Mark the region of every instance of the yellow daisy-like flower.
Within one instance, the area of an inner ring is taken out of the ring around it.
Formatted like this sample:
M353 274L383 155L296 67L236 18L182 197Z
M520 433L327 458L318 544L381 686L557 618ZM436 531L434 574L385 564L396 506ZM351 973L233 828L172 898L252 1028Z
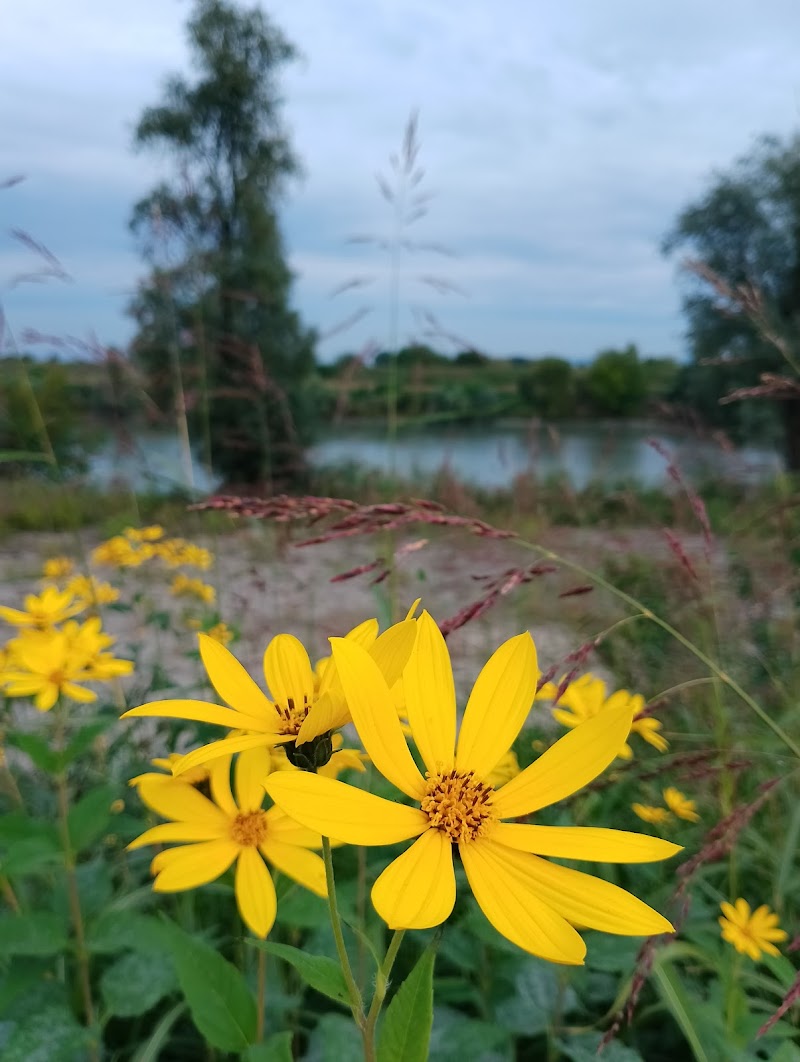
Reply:
M277 806L263 811L263 779L269 769L268 752L262 748L243 753L236 760L234 779L235 798L230 786L230 756L219 757L210 767L211 800L189 785L172 780L172 784L141 782L138 787L144 802L171 821L151 828L128 846L132 849L155 843L182 842L180 846L160 851L151 862L155 891L170 892L195 888L219 878L235 861L235 893L240 916L256 936L265 938L274 924L278 903L272 877L265 862L318 895L327 896L323 859L308 849L321 847L321 838L290 819Z
M146 543L133 543L123 535L117 535L103 542L94 549L91 556L93 563L100 566L125 567L137 567L151 558L154 554L154 547Z
M166 773L147 772L130 779L128 785L137 788L143 785L176 784L181 784L193 786L201 785L209 780L209 769L207 765L201 765L183 773L179 779L174 777L173 768L182 757L180 753L172 753L167 757L156 758L151 761L152 765ZM140 797L146 805L147 801L140 793Z
M748 903L741 896L732 904L723 901L720 906L723 914L718 920L722 930L722 938L731 944L741 954L745 954L757 962L763 953L773 956L779 955L779 951L775 944L787 940L788 934L779 927L779 917L766 905L762 905L752 912Z
M200 568L202 570L208 570L212 567L214 558L213 553L182 538L164 539L152 547L155 555L162 559L168 567L188 566Z
M668 787L663 792L663 797L666 805L677 817L689 821L698 821L700 817L696 810L696 802L687 798L675 787Z
M517 737L534 699L538 672L535 648L527 632L504 643L481 670L470 695L456 743L456 705L452 670L446 644L433 619L425 612L417 623L417 643L403 675L410 728L427 771L423 778L406 743L387 682L374 660L359 646L342 639L330 639L337 668L363 746L378 771L412 800L415 806L396 803L340 782L304 772L280 772L269 775L264 786L277 805L303 825L341 842L360 845L384 845L414 839L414 843L379 875L370 895L377 912L391 928L431 928L448 919L457 895L452 850L456 844L471 888L485 915L499 932L525 950L557 963L582 964L586 948L574 925L627 935L644 935L672 931L670 923L647 905L615 885L549 862L541 856L633 863L668 858L680 848L658 838L608 829L545 826L504 822L553 805L589 783L613 760L630 728L631 707L623 703L576 728L505 785L495 790L486 780Z
M173 579L170 590L173 596L194 596L205 603L210 604L216 600L216 591L214 587L197 578L191 578L180 572Z
M48 631L86 608L86 603L81 600L76 600L73 594L68 591L62 591L53 586L48 586L38 595L26 595L24 602L24 611L0 605L0 618L13 626L40 631Z
M227 646L233 639L233 633L225 622L219 622L207 631L207 636L219 642L222 646Z
M630 705L633 721L629 733L636 733L661 752L668 748L668 743L659 732L662 725L659 720L649 716L637 721L636 716L643 710L645 702L641 694L632 694L626 690L618 690L608 696L604 680L590 674L586 674L578 678L569 685L552 711L553 717L564 726L573 728L604 711L625 704ZM538 697L554 698L557 688L555 684L547 683L539 693ZM618 753L621 758L630 760L633 756L633 751L626 739Z
M124 530L124 535L129 541L137 543L150 542L154 542L160 540L165 533L163 528L159 525L151 525L146 527L138 528L129 527Z
M301 641L289 634L277 634L266 647L263 660L264 677L273 699L268 698L229 650L206 634L198 633L200 655L212 686L229 707L196 700L169 700L152 702L127 711L122 718L151 716L177 718L217 724L239 732L188 754L177 768L178 772L225 754L231 754L255 747L282 744L304 746L349 722L351 717L336 669L329 659L322 661L315 672ZM396 624L377 637L377 620L368 621L351 631L347 638L355 644L372 640L368 651L391 686L397 681L410 655L415 636L415 620L407 619Z
M73 560L65 556L57 556L48 559L44 562L43 569L43 576L45 579L58 580L66 577L72 574L75 566Z
M655 825L660 825L667 822L672 818L671 813L668 809L660 807L644 805L640 803L634 803L630 806L634 812L639 818L648 823Z
M87 606L96 606L115 603L120 598L120 591L109 583L91 576L77 575L67 583L66 590L85 602Z
M83 657L72 648L67 634L62 631L50 632L29 632L13 641L11 665L0 675L0 685L8 697L34 697L35 707L41 711L51 710L61 694L79 702L94 702L98 695L77 683L90 679Z

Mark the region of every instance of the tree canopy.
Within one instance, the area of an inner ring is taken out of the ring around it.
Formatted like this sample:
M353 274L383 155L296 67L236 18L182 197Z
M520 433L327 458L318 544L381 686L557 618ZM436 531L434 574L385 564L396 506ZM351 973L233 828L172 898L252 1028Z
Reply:
M195 79L173 76L165 86L162 102L143 111L134 137L139 148L164 149L176 173L135 206L131 223L152 270L130 308L140 328L133 347L157 394L173 404L180 418L185 411L204 441L208 460L230 480L279 485L300 475L308 418L303 411L304 380L313 366L313 334L304 328L289 304L291 281L275 211L286 182L299 170L282 124L278 74L296 55L294 47L259 8L244 9L224 0L196 0L187 28Z

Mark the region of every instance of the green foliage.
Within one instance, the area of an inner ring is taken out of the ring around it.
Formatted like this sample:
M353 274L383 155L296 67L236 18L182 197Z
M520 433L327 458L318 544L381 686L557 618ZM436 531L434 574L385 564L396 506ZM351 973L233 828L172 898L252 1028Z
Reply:
M339 963L325 956L312 955L291 946L253 940L253 945L284 960L293 966L308 985L329 998L349 1008L350 1002L347 987Z
M644 369L635 345L631 344L620 350L611 349L600 352L587 369L582 381L585 394L595 413L602 416L616 417L629 416L641 411L646 392L646 383Z
M531 361L530 367L518 381L517 386L520 400L524 411L530 415L549 420L563 419L574 415L576 411L577 387L576 373L573 365L564 359L553 357L546 357Z
M132 223L153 272L130 307L139 329L134 345L137 361L146 370L156 397L175 410L179 423L187 408L196 438L204 439L204 457L230 480L274 484L303 478L303 449L311 420L302 385L313 366L313 338L289 306L290 278L276 216L276 204L286 179L298 169L281 124L277 78L283 66L295 58L294 48L259 8L243 9L223 0L197 0L188 24L189 43L198 78L192 83L178 76L169 80L162 104L145 110L135 131L138 146L167 149L180 176L173 185L162 184L135 207Z
M429 1045L433 1020L433 975L436 952L436 943L432 943L422 954L411 972L399 987L386 1012L381 1029L377 1055L378 1062L426 1062L429 1056Z

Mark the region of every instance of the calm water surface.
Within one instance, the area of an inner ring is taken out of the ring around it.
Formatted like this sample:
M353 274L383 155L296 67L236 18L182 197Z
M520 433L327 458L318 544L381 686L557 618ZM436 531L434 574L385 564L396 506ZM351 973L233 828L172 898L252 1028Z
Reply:
M395 444L391 446L382 427L344 427L329 430L309 452L315 467L348 463L409 478L429 476L446 467L458 480L486 487L508 487L521 472L539 477L564 476L577 490L592 482L606 483L635 482L643 486L659 486L668 483L664 460L647 441L654 438L672 454L684 473L696 482L712 478L751 483L769 480L782 469L781 459L773 449L750 447L727 452L715 443L646 423L573 423L555 428L515 426L401 429ZM111 441L91 458L89 480L101 485L121 480L140 490L167 491L186 483L176 436L151 434L139 436L132 450L120 453ZM195 489L200 493L212 490L219 482L196 460L192 472Z

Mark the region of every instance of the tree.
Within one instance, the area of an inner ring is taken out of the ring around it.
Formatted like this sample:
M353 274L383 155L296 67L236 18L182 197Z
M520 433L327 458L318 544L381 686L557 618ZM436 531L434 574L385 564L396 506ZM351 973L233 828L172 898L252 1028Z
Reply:
M131 223L152 270L130 308L139 326L134 355L149 375L152 391L171 403L178 416L202 431L209 461L230 480L282 485L301 474L309 417L303 409L304 383L314 363L312 335L289 307L291 280L274 209L287 179L297 173L297 164L281 124L277 78L282 67L296 56L292 45L259 8L243 9L225 0L197 0L186 29L197 77L192 83L180 76L169 79L161 104L144 110L134 136L138 147L165 149L176 165L176 180L161 184L135 207Z
M527 412L547 420L563 419L575 413L576 395L576 381L574 366L565 359L551 356L537 359L529 363L524 373L517 382L518 395Z
M692 368L682 375L680 397L714 391L715 405L707 410L716 422L743 432L755 417L745 401L731 406L725 400L756 396L776 400L780 409L788 468L800 471L800 136L783 143L775 137L762 138L750 153L736 161L729 172L715 174L704 195L684 209L663 244L666 255L680 251L687 255L683 265L688 284L683 301L693 359Z
M622 350L610 349L599 352L586 371L583 381L585 392L594 412L602 416L629 416L640 411L647 395L643 368L636 345L630 344Z

